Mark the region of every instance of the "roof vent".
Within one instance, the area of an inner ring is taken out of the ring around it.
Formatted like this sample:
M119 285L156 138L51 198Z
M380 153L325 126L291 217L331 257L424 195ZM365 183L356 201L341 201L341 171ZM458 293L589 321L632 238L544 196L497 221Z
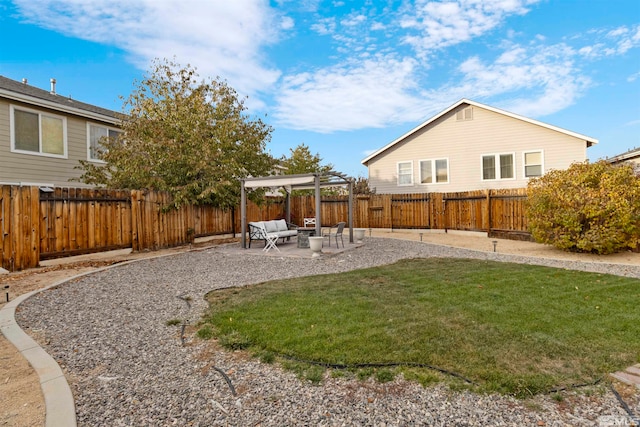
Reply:
M23 78L22 81L22 83L26 85L28 82L27 78Z
M50 92L52 95L56 95L56 89L55 84L56 86L56 80L55 78L51 78L50 81L51 85L51 89Z

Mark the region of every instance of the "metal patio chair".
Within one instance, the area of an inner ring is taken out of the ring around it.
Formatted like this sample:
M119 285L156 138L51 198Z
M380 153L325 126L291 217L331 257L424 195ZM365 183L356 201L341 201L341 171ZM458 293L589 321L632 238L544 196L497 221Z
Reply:
M347 222L340 222L335 225L329 228L325 233L324 231L322 237L329 237L329 248L331 245L331 239L335 237L336 245L339 249L338 238L339 236L344 249L343 232Z

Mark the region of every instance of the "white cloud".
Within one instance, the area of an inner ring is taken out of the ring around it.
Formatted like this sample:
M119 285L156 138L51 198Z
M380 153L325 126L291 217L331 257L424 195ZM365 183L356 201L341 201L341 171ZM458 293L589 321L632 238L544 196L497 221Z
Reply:
M411 15L406 15L402 20L400 26L406 29L413 30L417 33L404 37L404 42L410 45L421 55L459 43L468 41L493 29L502 23L507 16L515 14L521 15L528 12L527 5L535 3L539 0L501 0L487 1L463 0L440 2L425 0L418 0Z
M608 32L600 31L595 31L594 35L599 38L592 44L584 46L579 49L579 53L587 59L598 59L618 55L622 55L634 48L640 47L640 24L633 27L622 26Z
M288 30L294 27L295 25L294 21L292 18L288 17L283 17L281 21L280 27L284 30Z
M324 18L320 19L310 27L312 30L321 35L329 35L334 33L336 29L336 25L335 18L331 17L332 18Z
M529 46L511 45L491 61L474 56L458 64L458 75L453 71L449 82L430 89L419 88L419 65L415 59L393 59L377 56L372 59L318 70L314 73L302 73L286 77L279 93L275 116L279 126L328 133L333 131L380 127L424 120L461 98L498 101L503 108L528 117L541 117L561 110L573 104L591 86L591 81L576 64L577 52L567 45L560 44L549 46L539 45Z
M241 93L254 95L274 83L280 75L279 71L264 64L260 53L263 47L277 40L277 17L263 0L237 0L226 2L205 2L194 0L157 1L153 0L93 0L89 2L81 0L16 0L17 9L29 21L70 36L116 46L128 52L135 64L144 69L153 58L175 58L179 64L196 66L201 77L222 77ZM280 22L286 27L293 23L286 20Z
M367 20L366 16L365 16L361 14L355 14L357 15L353 15L349 16L341 21L341 25L351 27L356 26L361 24Z
M640 71L629 76L627 79L628 82L633 82L640 78Z
M463 76L462 83L455 88L470 97L490 97L511 98L505 102L507 109L526 116L539 117L559 111L574 103L591 84L590 79L584 75L572 59L577 54L570 47L562 44L551 46L535 46L529 50L516 46L504 53L494 63L487 63L475 57L463 62L459 69Z
M357 64L348 64L321 69L313 73L302 73L286 77L279 91L274 115L278 124L288 128L310 130L323 133L384 126L393 123L399 123L415 119L417 113L412 113L411 108L419 101L410 93L416 89L413 85L415 61L411 59L396 60L392 58L376 57Z

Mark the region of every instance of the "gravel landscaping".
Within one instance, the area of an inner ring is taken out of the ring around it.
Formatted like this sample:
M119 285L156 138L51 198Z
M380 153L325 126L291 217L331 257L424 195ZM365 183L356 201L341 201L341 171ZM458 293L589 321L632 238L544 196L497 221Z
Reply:
M338 425L519 426L528 425L561 426L597 426L599 416L624 417L626 413L611 392L601 389L589 393L584 390L567 392L561 403L548 396L539 396L523 402L497 395L482 396L467 392L454 392L441 385L427 388L398 379L386 384L328 377L320 386L305 382L276 366L217 349L214 344L194 339L195 327L186 328L184 346L180 325L167 326L168 320L179 319L195 326L206 308L204 295L211 290L291 277L339 272L391 263L403 258L430 257L464 257L544 265L640 278L640 266L555 260L475 251L404 240L372 238L362 247L321 259L269 257L229 250L224 246L120 265L70 282L32 297L22 304L16 316L19 324L43 345L64 369L74 394L79 426L161 426ZM233 395L225 379L215 368L225 371L237 393Z

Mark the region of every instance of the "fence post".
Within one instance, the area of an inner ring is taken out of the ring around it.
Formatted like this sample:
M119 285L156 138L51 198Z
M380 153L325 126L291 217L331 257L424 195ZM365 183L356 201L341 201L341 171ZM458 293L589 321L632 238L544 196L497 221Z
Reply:
M487 235L489 235L491 231L492 223L492 215L491 190L487 188L486 193L486 201L487 205L486 210L486 215L488 224L487 225Z
M139 236L140 232L140 224L141 216L139 202L139 190L131 190L130 194L131 200L131 221L132 243L132 251L135 252L140 250Z

